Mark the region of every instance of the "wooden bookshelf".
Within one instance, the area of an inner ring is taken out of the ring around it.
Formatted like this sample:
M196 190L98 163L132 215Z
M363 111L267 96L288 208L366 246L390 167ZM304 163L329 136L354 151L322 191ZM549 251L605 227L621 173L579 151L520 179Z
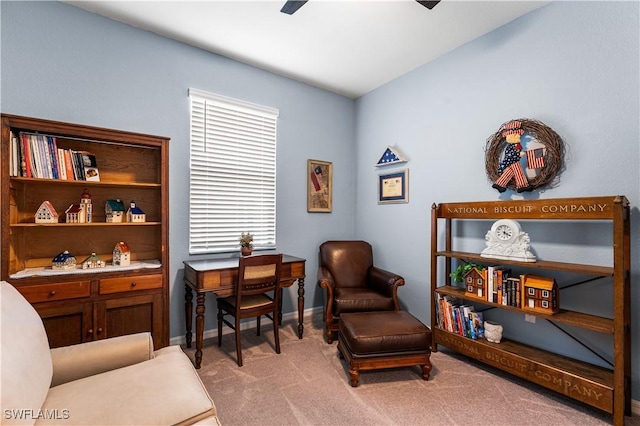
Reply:
M169 344L168 235L168 138L123 131L6 114L2 114L0 181L2 245L1 277L12 284L32 303L43 319L51 346L56 347L144 331L152 332L156 349ZM11 136L22 132L55 137L58 148L91 152L96 158L101 181L16 176L10 170ZM76 257L78 265L93 252L109 265L113 250L117 241L125 241L131 249L132 267L83 270L79 268L66 272L49 273L53 257L66 249ZM105 200L118 198L127 206L132 199L146 214L146 222L106 223ZM71 205L79 202L80 196L86 188L90 192L93 208L93 218L91 223L65 223L64 212ZM60 216L57 223L35 223L34 214L44 200L50 201Z
M624 415L631 415L630 275L630 210L628 200L623 196L535 200L501 201L433 204L431 219L431 298L432 350L437 351L438 345L446 346L460 353L610 413L615 426L624 424ZM586 230L592 221L609 221L612 225L612 239L608 241L613 253L613 266L601 266L546 260L523 262L482 257L479 253L469 253L454 249L455 239L452 233L453 222L460 220L488 220L507 219L540 221L551 220L575 221ZM439 277L448 277L451 272L453 259L483 264L500 264L515 268L553 271L597 277L608 277L612 282L613 302L611 318L561 308L557 314L545 314L466 296L464 287L457 287L441 281ZM511 339L505 339L499 344L489 342L483 339L475 340L438 327L434 293L453 297L486 307L531 315L558 324L563 324L613 336L612 359L613 368L609 369L529 346ZM444 268L439 267L439 259L444 259Z

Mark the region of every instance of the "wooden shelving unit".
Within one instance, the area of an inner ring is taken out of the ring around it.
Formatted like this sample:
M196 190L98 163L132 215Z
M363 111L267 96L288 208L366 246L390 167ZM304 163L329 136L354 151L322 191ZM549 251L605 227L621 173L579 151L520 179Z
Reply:
M56 347L144 331L152 332L156 348L169 345L168 234L168 138L34 118L2 114L0 182L2 244L0 277L11 283L32 303L43 319L51 346ZM58 148L92 152L96 156L101 181L69 180L10 176L11 136L22 132L55 136ZM47 274L54 256L66 249L76 257L78 264L93 252L107 263L111 262L113 249L118 241L125 241L131 249L132 264L144 266L131 268L77 269L64 273ZM127 207L132 199L146 213L146 221L137 223L107 223L105 217L105 200L121 198ZM90 191L93 207L92 223L64 223L64 211L71 205L79 202L80 196L86 188ZM58 223L35 223L34 214L44 200L50 201L60 216Z
M432 208L431 261L431 300L432 350L437 351L438 345L446 346L462 354L612 414L614 425L624 425L624 415L631 415L630 293L630 226L629 203L624 196L538 200L453 203L434 204ZM613 319L564 309L553 315L525 312L554 323L564 324L613 336L613 368L609 369L536 348L508 339L497 344L482 340L475 340L438 328L434 292L499 309L523 313L522 309L465 296L464 288L453 286L438 280L450 275L453 259L489 264L497 263L515 268L555 271L600 277L609 277L613 282ZM613 253L613 266L601 266L541 260L525 262L484 258L478 253L471 253L454 250L453 222L460 220L495 220L499 219L532 220L536 221L555 220L577 221L587 229L590 221L609 221L612 225L612 238L610 243ZM438 271L439 259L444 259L444 270Z

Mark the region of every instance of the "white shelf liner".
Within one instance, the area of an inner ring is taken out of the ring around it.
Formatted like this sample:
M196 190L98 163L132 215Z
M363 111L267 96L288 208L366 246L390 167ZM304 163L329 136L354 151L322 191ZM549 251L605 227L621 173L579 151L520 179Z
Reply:
M162 266L159 260L147 260L143 261L131 261L130 265L126 266L116 266L109 264L102 268L82 269L81 265L77 265L75 269L53 269L49 266L47 267L31 268L20 271L14 274L10 275L10 279L16 279L39 276L50 276L69 275L80 274L101 273L117 271L121 271L141 269L152 269L159 268Z

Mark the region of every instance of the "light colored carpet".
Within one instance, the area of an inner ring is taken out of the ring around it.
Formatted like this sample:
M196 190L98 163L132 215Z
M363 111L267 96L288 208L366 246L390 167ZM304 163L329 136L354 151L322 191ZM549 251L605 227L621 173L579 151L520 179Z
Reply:
M242 338L244 367L237 367L234 334L224 334L222 348L217 347L217 338L205 341L202 365L199 373L218 410L222 425L513 425L604 425L613 423L610 415L451 352L440 351L431 355L433 367L429 381L422 381L419 366L361 373L359 388L349 386L348 369L345 362L337 356L336 342L330 345L323 340L323 326L320 315L314 315L305 325L304 339L299 340L296 335L297 323L293 320L284 322L280 332L281 354L275 354L271 321L263 319L262 336L256 336L255 328L242 331ZM640 426L640 417L626 417L625 424L632 426ZM193 361L195 349L182 348Z

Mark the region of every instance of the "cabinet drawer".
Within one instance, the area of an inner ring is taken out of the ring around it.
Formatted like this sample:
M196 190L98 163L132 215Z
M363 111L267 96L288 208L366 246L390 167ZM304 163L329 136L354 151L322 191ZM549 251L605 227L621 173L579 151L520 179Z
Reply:
M100 280L99 290L99 294L109 294L123 292L144 290L151 289L162 288L162 274L157 274L155 275L151 275L115 278L103 279Z
M90 293L90 281L78 281L76 282L55 283L27 286L21 287L17 287L18 291L31 303L35 303L70 299L86 297L89 297Z

